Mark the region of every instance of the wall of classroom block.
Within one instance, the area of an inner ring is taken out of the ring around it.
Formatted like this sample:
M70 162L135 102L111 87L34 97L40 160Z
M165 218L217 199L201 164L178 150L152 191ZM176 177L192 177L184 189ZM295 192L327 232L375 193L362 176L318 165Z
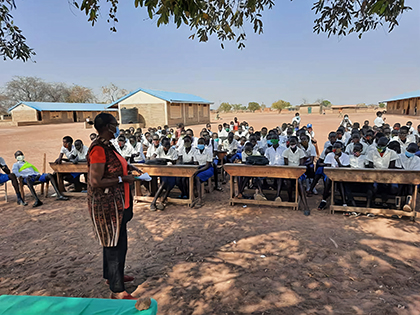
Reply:
M38 111L26 105L22 104L20 104L20 105L16 107L11 111L12 119L13 122L28 121L38 121Z
M119 117L121 117L121 109L123 108L127 109L136 108L138 109L138 119L139 123L135 124L121 124L120 128L125 129L131 126L137 126L142 128L147 127L153 127L162 126L162 128L166 124L166 114L165 110L166 104L161 101L161 103L149 104L119 104L118 109Z
M413 98L409 99L392 101L391 102L387 102L387 106L386 110L388 114L402 115L419 116L419 113L418 108L420 105L420 97L416 97L418 98Z

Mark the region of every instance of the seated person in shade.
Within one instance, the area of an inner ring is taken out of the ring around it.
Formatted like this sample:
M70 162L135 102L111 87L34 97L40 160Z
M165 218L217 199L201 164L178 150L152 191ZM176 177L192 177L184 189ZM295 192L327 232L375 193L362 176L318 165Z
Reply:
M136 155L136 152L132 145L131 146L130 142L127 143L126 139L124 136L120 136L119 135L118 140L117 152L122 156L128 161L129 161L132 159L133 155Z
M420 171L420 158L415 154L420 148L414 143L410 143L407 148L405 152L400 154L400 161L402 166L404 170L411 171ZM398 195L396 198L396 203L397 209L400 209L402 204L401 199L405 197L405 203L403 207L404 211L410 212L413 210L412 206L412 197L414 189L414 185L399 185Z
M20 192L19 186L16 175L13 173L11 173L3 158L1 156L0 158L0 168L4 173L5 174L0 173L0 184L3 184L10 180L15 191L17 198L17 204L21 205L26 206L27 204L23 199Z
M350 167L350 159L348 155L343 152L343 145L341 142L337 141L333 146L332 152L327 154L324 161L325 167ZM327 200L330 195L330 191L332 184L331 180L327 177L324 184L324 190L322 200L318 207L318 211L324 209L327 204ZM338 182L341 195L343 202L343 206L348 206L345 199L344 188L343 184Z
M178 164L180 164L193 165L194 163L193 157L197 149L194 147L192 147L192 144L191 137L187 136L183 137L184 143L182 147L178 148ZM188 199L189 189L189 182L188 178L182 177L181 176L178 180L177 184L180 190L181 190L181 194L179 197L183 199Z
M165 206L165 202L170 192L177 183L177 177L162 176L160 185L150 206L150 210L153 211L160 210L164 210ZM161 159L165 159L169 165L175 165L178 158L178 154L176 149L172 147L168 138L163 138L161 144L154 155L153 154L152 159L158 158ZM157 199L162 195L162 203L157 203Z
M145 162L145 158L143 150L143 146L141 142L137 140L142 137L137 137L137 139L136 140L136 136L130 136L129 140L130 144L133 148L135 153L133 154L131 159L130 162L133 163L143 163Z
M284 161L283 154L287 148L283 145L279 144L279 140L277 135L273 133L267 135L267 148L265 152L265 156L269 161L269 165L284 165ZM274 179L276 184L277 192L276 196L275 201L282 202L280 195L282 186L284 180L280 178ZM263 200L266 200L265 196L263 196ZM256 199L261 199L261 196Z
M254 199L257 200L267 200L265 196L263 194L262 186L262 182L261 178L256 178L243 176L239 176L241 177L238 177L238 193L237 198L241 199L242 198L250 199L252 197L244 195L243 193L246 187L250 180L252 180L252 181L257 188L257 191L254 195ZM261 154L256 150L254 150L252 144L248 142L248 143L245 144L242 154L242 163L246 165L246 158L252 156L261 156Z
M238 149L238 141L235 140L233 132L229 132L228 137L223 143L223 149L228 152L225 158L231 163L233 163L236 159L240 159L240 154L237 153Z
M195 178L196 188L198 195L198 200L194 207L198 208L202 207L203 203L202 204L201 183L205 182L214 175L214 169L212 164L213 160L210 151L205 148L205 141L203 137L198 139L197 149L194 154L193 158L194 164L199 165L199 168L194 175ZM233 138L233 132L232 135Z
M83 144L82 140L77 139L74 143L75 150L74 150L70 160L72 163L76 164L79 162L86 162L87 160L87 156L89 148Z
M63 196L59 190L55 177L51 174L43 173L45 174L40 174L37 168L31 164L25 161L24 155L22 151L18 151L14 154L17 161L13 166L11 171L18 177L22 177L24 183L28 185L32 195L35 199L35 204L34 202L33 207L37 207L43 204L39 199L36 193L34 188L34 184L39 183L45 183L50 181L57 195L56 200L68 200L68 198Z
M72 137L68 136L65 136L62 143L63 145L60 151L60 153L58 157L55 162L57 164L61 164L65 155L66 160L70 160L71 156L74 155L75 155L74 150L75 150Z

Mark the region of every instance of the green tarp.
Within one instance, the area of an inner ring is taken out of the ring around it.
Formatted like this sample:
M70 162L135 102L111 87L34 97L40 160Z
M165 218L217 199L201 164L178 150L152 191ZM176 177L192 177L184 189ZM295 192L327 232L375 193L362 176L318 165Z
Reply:
M136 300L116 300L106 299L84 298L60 297L38 296L29 296L3 295L0 298L0 315L157 315L157 302L151 298L152 303L148 310L138 311L135 307Z

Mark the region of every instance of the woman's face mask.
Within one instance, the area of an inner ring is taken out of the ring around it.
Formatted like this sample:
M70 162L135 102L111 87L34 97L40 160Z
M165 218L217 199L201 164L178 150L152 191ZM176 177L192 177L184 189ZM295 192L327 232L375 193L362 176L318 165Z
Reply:
M16 157L17 161L24 161L24 155L20 155Z

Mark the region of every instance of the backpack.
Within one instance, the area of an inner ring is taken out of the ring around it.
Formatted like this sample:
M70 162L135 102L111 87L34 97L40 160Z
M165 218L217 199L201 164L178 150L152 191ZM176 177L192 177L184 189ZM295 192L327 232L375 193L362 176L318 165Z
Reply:
M167 165L167 160L162 158L155 158L157 159L147 160L145 163L145 164L150 165Z
M264 156L248 156L246 159L246 164L249 165L267 165L269 164L269 160Z

